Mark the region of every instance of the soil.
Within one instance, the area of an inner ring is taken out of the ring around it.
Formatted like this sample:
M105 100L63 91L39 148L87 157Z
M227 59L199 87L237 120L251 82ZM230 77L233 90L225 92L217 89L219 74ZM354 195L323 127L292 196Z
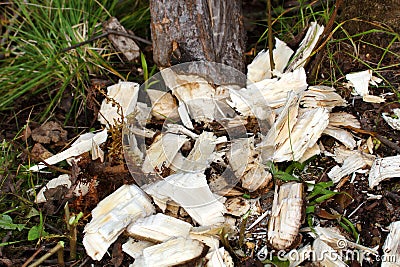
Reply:
M400 220L400 179L396 178L383 182L374 189L369 189L366 176L358 173L352 183L348 177L346 182L340 183L339 192L347 192L351 199L342 193L318 206L318 210L323 211L315 214L321 226L338 226L336 219L326 219L325 212L343 214L354 224L360 235L360 243L369 247L379 246L380 251L386 238L388 225L392 222ZM334 84L338 91L349 103L348 107L339 109L355 115L359 120L364 130L375 133L389 140L392 146L381 143L374 152L379 157L393 156L399 153L400 132L390 128L380 115L384 112L389 112L394 108L399 108L400 68L396 66L398 58L388 52L382 59L382 50L360 41L357 53L359 58L368 61L373 67L381 60L381 66L392 66L378 73L386 80L378 87L370 87L372 95L389 94L385 103L381 104L366 103L351 94L351 89L345 88L343 79ZM65 194L58 198L55 191L53 200L43 205L34 205L35 208L44 211L46 231L53 235L67 234L63 218L64 214L63 207L68 200L71 212L83 211L84 215L78 226L78 240L82 240L83 227L90 219L90 213L100 200L114 191L123 184L130 184L134 181L122 159L117 157L109 158L103 164L99 161L92 161L88 155L84 155L84 159L71 170L80 179L94 184L97 180L99 187L92 186L88 195L82 198L67 197ZM35 144L31 138L24 140L24 136L19 133L28 120L32 131L39 128L42 124L39 120L48 100L48 96L31 95L29 99L22 99L16 103L14 109L0 114L0 138L13 143L18 154L17 164L24 165L30 156L25 147L31 147ZM18 243L0 247L0 266L20 266L39 250L39 256L54 247L59 239L55 237L43 240L40 244L26 241L26 232L9 231L1 234L2 242L22 240ZM71 140L78 134L91 128L100 128L96 116L102 96L94 89L88 95L87 105L78 117L65 121L65 115L72 100L67 91L62 103L52 113L51 120L60 122L67 131L67 140ZM24 205L27 212L32 204L32 197L25 192L30 182L19 180L16 168L11 168L0 174L2 182L0 196L5 205ZM258 52L264 46L256 41L265 30L265 26L249 23L265 17L264 13L265 7L258 1L245 1L244 10L246 15L245 26L248 31L248 51L255 47ZM342 42L328 49L336 63L336 75L364 70L366 66L354 59L355 49L350 43ZM131 260L128 256L121 254L118 245L127 237L121 237L112 249L112 257L106 257L99 263L93 261L85 255L83 245L78 243L78 260L65 262L69 266L88 266L93 263L97 266L128 266ZM298 173L304 180L329 181L326 172L337 163L328 158L320 156L310 162L306 170ZM332 78L331 59L324 48L316 83L324 83ZM237 266L263 266L256 256L257 251L247 248L245 256L236 258ZM258 230L251 233L248 240L256 242L258 247L265 245L266 237L256 233L267 226L261 224ZM267 190L260 193L262 207L270 206L272 201L271 192ZM58 171L52 170L53 174L47 174L31 177L34 183L40 183L54 177ZM62 147L51 143L45 147L53 153L57 153ZM396 41L391 47L391 51L398 55L400 51L400 42ZM24 219L27 214L16 211L9 213L14 218ZM46 261L43 266L58 266L54 257ZM369 262L363 262L363 266L379 266L380 262L373 260ZM334 143L329 138L325 138L322 143L329 148ZM369 199L366 193L383 196L379 200ZM106 153L121 148L111 148L112 141L105 146ZM232 247L237 246L238 237L232 237L230 241ZM361 139L369 138L368 134L355 133ZM111 81L104 81L100 87L104 89ZM34 218L29 225L33 225L39 222ZM304 233L302 242L306 242L308 237ZM290 40L294 46L297 39ZM250 61L254 56L249 56L246 60ZM250 238L257 236L257 242ZM343 231L352 240L351 235ZM68 254L68 245L64 251ZM93 87L98 83L93 80ZM253 221L249 218L248 225ZM357 266L355 261L352 266ZM146 51L152 50L147 47Z

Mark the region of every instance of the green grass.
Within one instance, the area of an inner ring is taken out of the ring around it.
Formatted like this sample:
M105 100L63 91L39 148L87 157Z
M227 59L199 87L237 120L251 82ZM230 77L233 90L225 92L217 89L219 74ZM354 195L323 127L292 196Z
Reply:
M90 78L109 76L123 78L109 63L112 48L106 38L99 39L89 44L64 52L62 50L74 44L87 40L91 37L101 33L101 23L109 19L117 1L98 0L74 1L57 0L53 1L35 1L28 3L22 0L15 0L12 6L6 6L7 16L10 20L7 26L8 36L6 48L2 53L7 57L1 61L0 77L0 111L12 109L14 103L17 99L35 94L47 94L49 101L45 110L41 115L42 120L50 114L68 88L73 95L74 103L69 116L75 116L79 108L85 101L86 90L90 85Z

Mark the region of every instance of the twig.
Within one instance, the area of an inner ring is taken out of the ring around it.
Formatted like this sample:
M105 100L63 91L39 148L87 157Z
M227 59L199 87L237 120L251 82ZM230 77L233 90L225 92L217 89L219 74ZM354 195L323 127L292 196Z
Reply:
M64 243L63 241L59 241L55 247L54 247L48 252L39 259L34 263L28 266L30 267L34 267L38 266L51 256L60 250L62 250L64 247Z
M6 243L10 238L12 235L12 231L8 231L4 237L3 237L1 241L2 243ZM3 255L2 251L3 247L4 246L0 247L0 257L4 256Z
M120 31L108 30L103 33L97 36L92 37L85 41L78 43L66 48L62 49L62 52L66 52L92 42L96 40L107 36L110 34L118 35L126 37L131 39L136 40L149 45L151 45L153 44L149 41L143 38L124 32Z
M273 57L273 35L271 13L271 0L267 0L267 4L268 20L268 42L269 52L270 62L271 72L271 76L273 76L273 74L272 73L275 67L275 65Z
M380 142L392 149L399 153L400 153L400 147L396 144L385 137L375 132L366 130L364 129L360 129L349 126L344 127L347 128L353 131L358 133L367 134L378 139Z
M311 54L312 55L316 54L325 46L328 41L332 36L332 29L337 16L338 12L340 8L343 3L343 0L337 0L335 4L335 8L325 28ZM322 59L323 54L319 53L314 59L312 68L310 72L310 78L315 79L319 63ZM310 57L305 64L306 65L310 62Z
M33 262L33 260L44 248L44 246L41 247L29 258L27 260L22 266L23 267L29 266L28 265L32 260Z

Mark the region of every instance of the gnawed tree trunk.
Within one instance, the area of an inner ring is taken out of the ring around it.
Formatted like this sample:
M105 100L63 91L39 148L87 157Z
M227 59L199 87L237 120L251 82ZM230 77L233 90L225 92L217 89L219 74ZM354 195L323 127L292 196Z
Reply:
M243 58L245 46L245 37L242 12L241 0L150 0L151 21L154 61L160 67L168 67L174 64L178 63L203 60L221 63L228 65L242 71L244 70L244 62Z

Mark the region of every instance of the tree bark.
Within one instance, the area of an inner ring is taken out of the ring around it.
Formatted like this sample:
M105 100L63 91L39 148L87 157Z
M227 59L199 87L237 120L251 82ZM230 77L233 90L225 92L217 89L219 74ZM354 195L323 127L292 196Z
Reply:
M168 67L174 64L178 63L203 60L213 62L223 63L244 72L245 31L244 33L241 0L150 0L151 26L154 61L160 67Z

